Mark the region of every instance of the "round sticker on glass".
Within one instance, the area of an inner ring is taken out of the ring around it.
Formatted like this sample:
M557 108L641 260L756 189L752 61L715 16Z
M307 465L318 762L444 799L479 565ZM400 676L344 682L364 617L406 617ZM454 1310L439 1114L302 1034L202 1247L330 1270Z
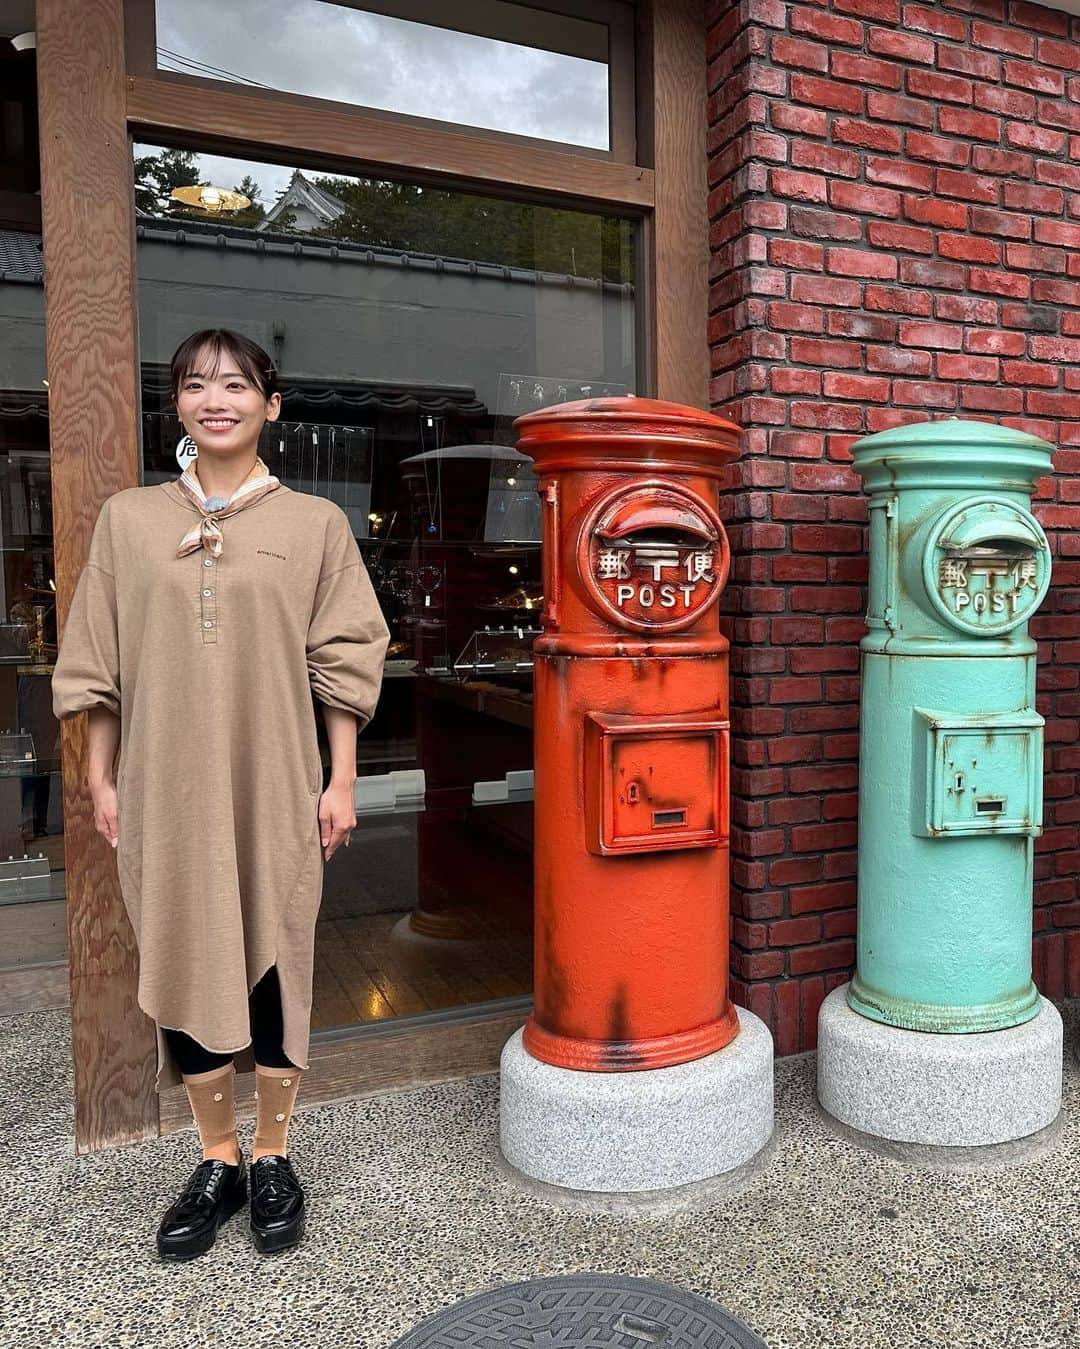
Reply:
M1033 515L1022 507L999 498L977 498L945 513L933 530L924 557L924 580L931 603L951 625L970 634L991 636L1006 633L1026 622L1043 602L1050 582L1050 550L1046 535Z
M196 443L191 436L186 434L178 441L175 452L176 458L181 471L185 470L189 463L198 458L198 452Z

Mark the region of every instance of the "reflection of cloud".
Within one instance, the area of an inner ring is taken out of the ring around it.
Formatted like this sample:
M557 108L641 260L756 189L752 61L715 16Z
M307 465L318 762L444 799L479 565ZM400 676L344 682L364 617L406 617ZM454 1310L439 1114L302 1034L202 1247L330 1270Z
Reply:
M608 148L606 67L601 63L348 8L319 0L239 0L223 6L219 0L157 0L157 44L179 56L290 92L576 144Z

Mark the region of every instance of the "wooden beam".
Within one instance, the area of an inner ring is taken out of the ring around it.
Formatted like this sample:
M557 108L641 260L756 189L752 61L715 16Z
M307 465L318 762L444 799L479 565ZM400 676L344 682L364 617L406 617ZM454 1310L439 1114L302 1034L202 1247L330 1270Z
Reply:
M546 199L613 212L641 214L653 206L653 174L648 168L538 147L531 143L500 140L400 119L391 115L373 116L342 109L341 104L289 95L241 92L193 79L132 77L128 79L127 118L141 140L162 139L244 155L283 154L290 158L334 164L355 173L380 173L475 192L487 189L529 197L543 194ZM701 69L702 105L698 110L704 138L704 73Z
M59 630L63 627L101 503L120 489L138 485L137 409L138 405L132 168L126 124L122 0L38 0L36 14L55 567ZM61 724L77 1150L89 1151L158 1134L153 1025L136 1006L137 952L122 903L113 851L93 827L93 809L86 783L87 717L84 713Z
M607 58L607 35L603 21L615 7L608 1L595 6L599 12L596 18L575 14L573 9L586 7L530 1L527 9L493 0L459 0L451 7L442 0L337 0L357 9L403 19L439 30L448 30L565 54L592 61L605 62Z
M642 7L638 41L645 55L640 80L640 97L647 107L646 133L651 135L651 154L645 156L654 168L655 211L646 238L646 253L653 280L650 366L654 374L656 397L702 408L708 407L708 214L707 193L705 20L703 0L653 0Z
M0 970L0 1016L16 1015L28 1012L69 1007L70 981L67 961L58 962L19 966L9 969Z

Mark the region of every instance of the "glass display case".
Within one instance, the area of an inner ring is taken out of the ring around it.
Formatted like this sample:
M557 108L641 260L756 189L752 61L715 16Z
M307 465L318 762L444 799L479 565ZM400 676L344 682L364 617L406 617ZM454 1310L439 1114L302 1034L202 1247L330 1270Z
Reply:
M44 390L11 388L21 372L14 368L0 389L0 874L0 969L39 967L62 961L65 955L63 796L61 778L59 725L52 712L51 679L57 648L57 638L47 406ZM44 370L43 343L39 359Z
M62 969L66 954L64 827L59 725L51 711L51 676L56 653L57 626L44 295L44 261L40 217L36 53L33 43L3 41L0 53L0 100L4 104L0 137L0 414L0 1011L57 1003L57 988L67 988ZM7 35L33 29L33 5L15 7L26 21L4 30Z

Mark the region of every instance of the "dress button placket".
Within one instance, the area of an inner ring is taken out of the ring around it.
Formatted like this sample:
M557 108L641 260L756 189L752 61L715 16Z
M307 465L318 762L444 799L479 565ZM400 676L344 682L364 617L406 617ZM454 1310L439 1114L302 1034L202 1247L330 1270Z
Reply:
M217 595L219 576L219 566L217 560L204 557L199 579L202 636L204 643L216 643L218 626L217 619Z

